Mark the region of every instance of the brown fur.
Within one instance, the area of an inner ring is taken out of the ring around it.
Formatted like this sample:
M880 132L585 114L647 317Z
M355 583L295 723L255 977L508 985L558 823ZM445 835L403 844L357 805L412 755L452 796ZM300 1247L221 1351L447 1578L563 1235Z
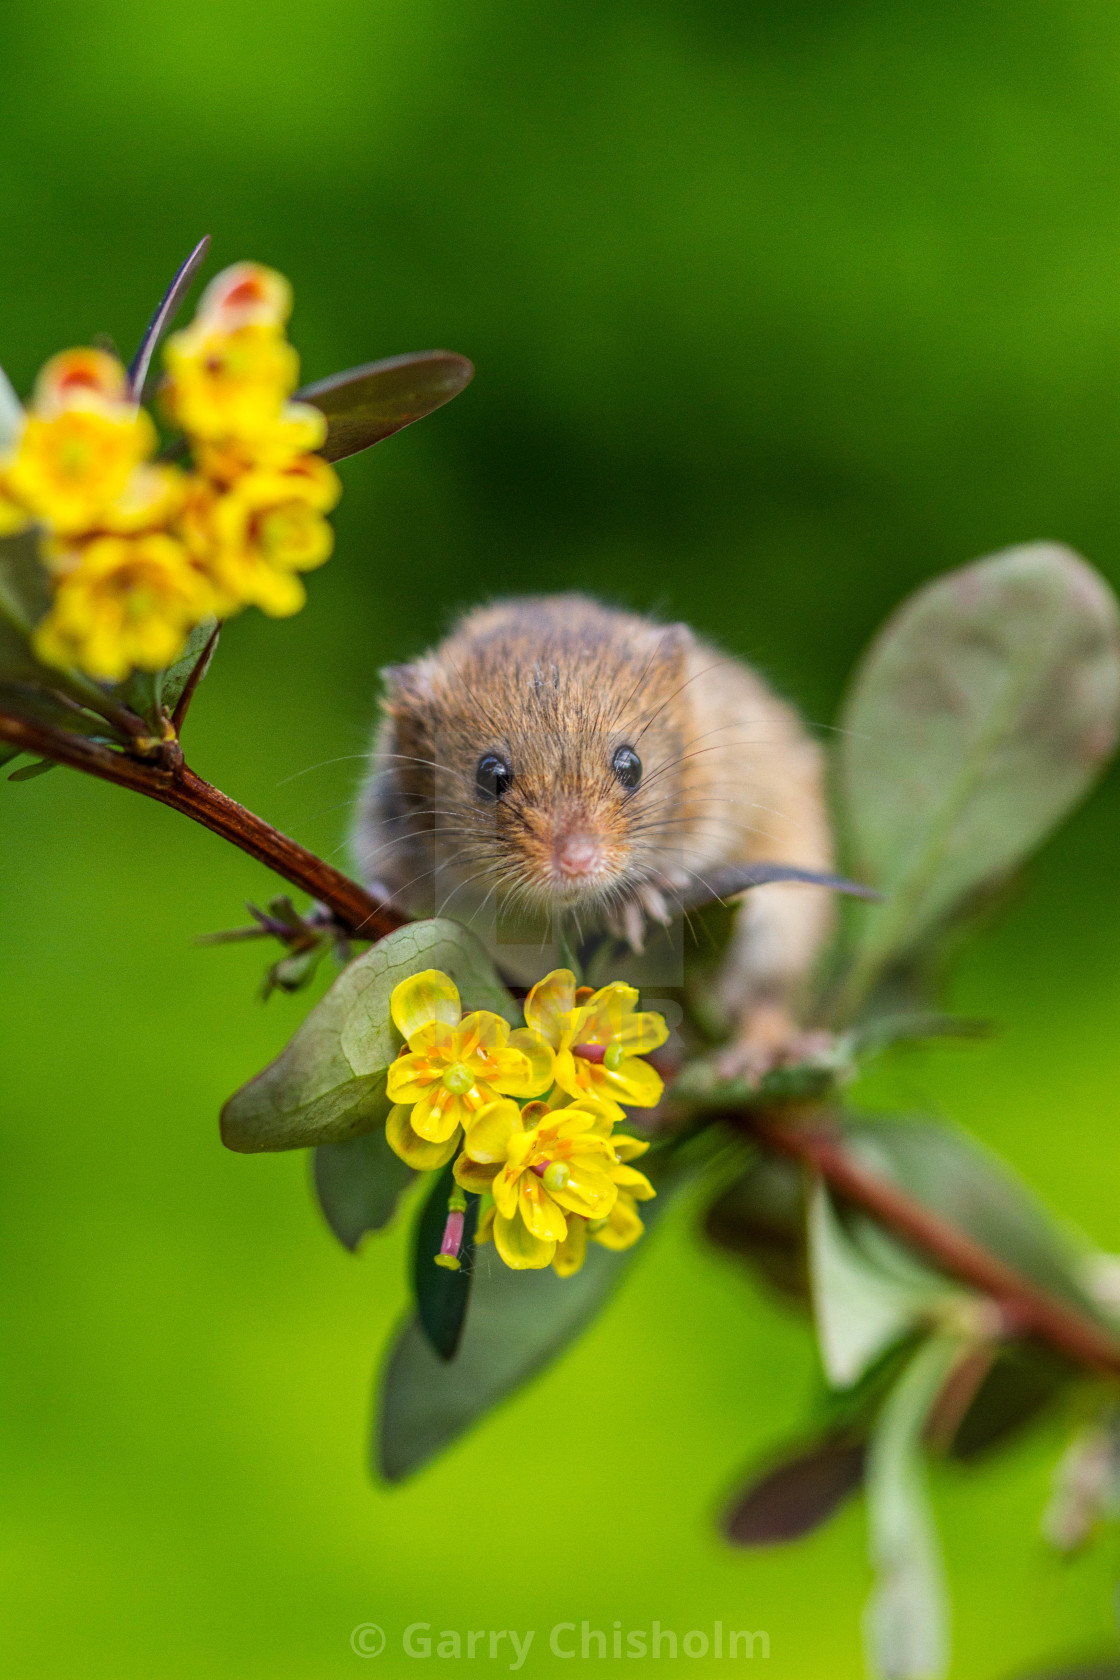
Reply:
M582 931L609 924L639 945L645 917L666 920L673 895L703 881L705 868L761 860L827 870L832 862L819 753L792 712L744 665L704 644L684 625L663 626L576 595L518 599L471 611L441 646L415 663L386 672L385 713L356 827L355 847L364 878L416 912L447 911L466 920L486 897L506 892L527 906L576 912ZM725 979L727 1003L753 1023L754 1038L781 1036L788 1026L788 1006L812 964L830 919L827 893L808 887L772 885L746 895ZM573 831L593 836L601 858L595 878L573 882L557 873L557 847ZM480 756L498 753L513 769L512 787L497 801L480 799L474 779ZM640 785L627 791L612 771L612 755L621 744L633 748L643 761Z

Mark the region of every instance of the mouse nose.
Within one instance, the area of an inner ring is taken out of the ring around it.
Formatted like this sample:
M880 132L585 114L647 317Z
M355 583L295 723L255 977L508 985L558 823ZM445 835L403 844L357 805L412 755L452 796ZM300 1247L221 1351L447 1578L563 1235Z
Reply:
M560 837L555 845L554 854L556 870L563 876L570 879L577 879L595 873L602 863L602 849L598 840L593 835L576 830Z

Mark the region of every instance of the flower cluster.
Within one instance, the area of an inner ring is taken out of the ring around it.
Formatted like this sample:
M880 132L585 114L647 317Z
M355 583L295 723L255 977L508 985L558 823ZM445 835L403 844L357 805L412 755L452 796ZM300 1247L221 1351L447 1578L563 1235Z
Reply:
M316 408L289 400L298 382L298 359L284 332L292 300L286 280L265 268L243 262L223 272L207 287L192 325L167 342L162 396L167 415L190 447L190 469L156 460L157 428L130 389L126 370L115 357L95 348L65 351L44 366L17 434L0 463L0 537L39 528L40 552L52 584L52 606L35 631L35 651L49 665L74 667L101 681L118 682L135 669L158 670L175 661L192 628L211 616L225 617L252 603L277 616L296 612L306 597L297 573L321 564L330 553L333 534L325 517L339 497L335 471L316 453L326 436L326 419Z
M552 1267L562 1276L572 1275L583 1264L588 1238L612 1249L628 1249L644 1231L636 1204L656 1194L648 1179L630 1165L649 1145L614 1130L625 1116L622 1104L652 1108L663 1094L661 1077L641 1056L664 1043L668 1032L662 1016L637 1012L638 993L626 984L578 989L570 970L555 970L532 989L524 1005L526 1027L512 1030L502 1018L485 1010L463 1015L458 992L450 978L436 969L417 974L394 988L390 1011L406 1045L389 1070L387 1140L401 1158L418 1170L435 1170L451 1160L459 1189L489 1196L475 1241L493 1241L503 1261L514 1269ZM461 1203L452 1208L440 1264L455 1266L462 1223Z

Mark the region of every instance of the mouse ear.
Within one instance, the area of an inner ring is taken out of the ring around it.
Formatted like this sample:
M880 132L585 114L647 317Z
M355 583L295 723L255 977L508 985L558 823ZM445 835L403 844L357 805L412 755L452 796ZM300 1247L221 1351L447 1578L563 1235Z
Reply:
M430 684L426 668L423 663L393 665L382 668L380 676L384 692L384 704L391 709L398 703L406 704L421 702L430 697Z
M686 623L675 623L669 625L656 627L654 631L655 644L659 654L670 666L679 667L689 652L695 645L695 635Z

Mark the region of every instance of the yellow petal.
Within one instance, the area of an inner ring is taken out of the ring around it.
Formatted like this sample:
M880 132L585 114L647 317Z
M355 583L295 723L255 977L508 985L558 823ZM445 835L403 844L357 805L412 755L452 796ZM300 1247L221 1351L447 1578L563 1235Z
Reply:
M553 1083L555 1058L550 1044L536 1031L530 1028L518 1028L509 1035L509 1048L519 1051L526 1057L530 1065L530 1074L526 1088L513 1093L520 1097L541 1097Z
M624 1196L643 1201L653 1199L657 1193L647 1177L637 1170L627 1166L620 1165L611 1170L611 1178L618 1188L620 1199Z
M440 1077L439 1071L431 1069L425 1060L415 1055L405 1054L394 1061L389 1067L387 1075L387 1094L393 1103L415 1103L427 1094Z
M664 1088L662 1077L646 1062L636 1057L626 1057L616 1070L609 1070L603 1065L593 1066L592 1071L593 1089L628 1106L653 1107L660 1101Z
M590 1232L592 1239L610 1250L620 1251L630 1248L644 1233L644 1225L637 1213L633 1199L628 1196L620 1195L606 1222L598 1229Z
M463 1017L459 1026L460 1040L460 1053L465 1060L480 1051L484 1057L503 1050L510 1037L509 1024L501 1017L489 1011L475 1011Z
M390 1003L392 1018L398 1030L406 1040L419 1028L437 1020L453 1027L458 1025L461 1013L459 994L452 980L441 971L429 969L412 976L398 984L393 991Z
M459 1037L456 1027L442 1021L432 1021L412 1032L409 1039L409 1049L414 1053L423 1057L441 1059L448 1063L457 1059Z
M499 1164L506 1162L509 1141L521 1131L521 1116L516 1104L510 1100L504 1099L483 1108L469 1123L465 1143L466 1152L475 1162Z
M496 1165L479 1164L462 1152L456 1159L453 1171L456 1182L464 1189L479 1194L490 1192L493 1179L499 1169Z
M668 1025L662 1015L652 1012L627 1015L622 1022L616 1041L621 1043L630 1055L644 1055L665 1043L669 1035Z
M604 1172L591 1170L573 1165L571 1175L564 1187L551 1193L563 1210L580 1214L588 1218L597 1220L607 1217L617 1198L616 1186Z
M538 1133L536 1129L532 1131L524 1131L511 1137L507 1149L507 1161L512 1171L519 1172L525 1167L535 1146Z
M519 1049L505 1048L495 1052L486 1059L486 1079L496 1092L512 1096L532 1092L532 1063Z
M567 1221L567 1234L564 1240L558 1243L552 1264L555 1272L562 1277L574 1275L583 1265L586 1253L588 1223L584 1219L573 1215Z
M518 1210L528 1230L539 1239L557 1241L562 1240L566 1233L566 1221L560 1208L545 1189L541 1181L533 1172L522 1175L519 1187Z
M638 989L620 982L613 982L594 993L582 1010L574 1031L573 1043L590 1042L608 1044L620 1035L625 1018L634 1012L639 999Z
M442 1167L455 1153L459 1140L457 1132L441 1143L434 1143L421 1138L412 1127L409 1107L399 1104L391 1110L386 1122L386 1139L396 1154L417 1171L429 1171Z
M546 976L531 989L525 1001L524 1012L528 1027L540 1033L554 1048L558 1045L564 1024L564 1017L574 1011L576 986L574 973L567 969L557 969Z
M502 1259L511 1269L540 1269L551 1264L556 1248L555 1240L543 1240L533 1235L526 1227L519 1214L509 1219L498 1210L493 1223L494 1242Z
M574 1135L577 1129L597 1137L610 1140L613 1148L616 1141L612 1136L612 1129L616 1121L623 1118L623 1113L617 1104L601 1100L597 1097L584 1095L564 1109L559 1123L569 1131L560 1135ZM579 1122L578 1126L571 1124L577 1117Z
M518 1202L518 1191L521 1175L520 1169L507 1165L500 1169L492 1183L491 1189L498 1212L505 1218L510 1219L515 1215Z
M469 1111L465 1106L462 1098L449 1092L441 1084L427 1090L415 1104L412 1110L411 1123L414 1130L422 1137L432 1142L443 1142L459 1129L469 1118Z
M561 1048L556 1051L554 1070L554 1076L557 1087L572 1099L577 1100L584 1095L593 1094L588 1071L592 1065L582 1059L574 1057L570 1049Z
M646 1153L650 1146L649 1142L641 1140L625 1134L613 1134L610 1139L611 1145L617 1157L620 1162L627 1162L635 1159Z
M475 1247L483 1245L492 1241L496 1210L492 1202L483 1212L479 1219L475 1237Z

